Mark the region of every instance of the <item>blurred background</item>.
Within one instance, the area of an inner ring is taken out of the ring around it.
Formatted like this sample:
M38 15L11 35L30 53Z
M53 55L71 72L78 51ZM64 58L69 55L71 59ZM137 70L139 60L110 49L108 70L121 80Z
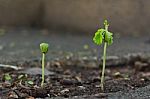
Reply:
M86 34L95 32L96 29L101 26L104 19L108 19L111 25L109 29L115 32L115 33L128 34L138 34L149 33L150 19L150 5L150 0L97 0L0 0L0 27L15 27L44 28L53 30L57 30L69 32L81 33Z
M112 56L121 55L119 56L125 55L129 53L149 53L150 51L150 15L150 0L0 0L0 58L1 62L6 61L13 61L21 59L25 60L29 58L40 58L41 54L39 48L39 44L42 42L47 42L50 46L48 56L47 54L48 59L52 59L56 58L65 57L69 54L71 58L77 56L88 59L95 57L102 57L103 46L97 46L93 43L92 39L94 35L98 28L102 28L104 19L108 20L110 24L109 31L114 32L114 43L108 49L107 56L114 55Z

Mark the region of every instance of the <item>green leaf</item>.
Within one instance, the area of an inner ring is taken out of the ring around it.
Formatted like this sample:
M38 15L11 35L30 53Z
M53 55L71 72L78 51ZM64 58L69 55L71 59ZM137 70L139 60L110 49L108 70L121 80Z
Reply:
M21 74L21 75L18 76L18 79L23 79L25 76Z
M10 81L12 79L10 75L9 74L5 74L4 77L4 78L6 81Z
M105 31L104 29L98 29L98 30L95 34L93 38L94 43L98 45L101 45L103 42L103 37L104 39L103 35Z
M107 20L105 20L104 23L105 29L98 29L98 30L95 34L93 40L95 44L100 45L104 42L103 41L107 43L109 45L111 45L113 42L113 33L112 33L108 31L108 27L109 25Z
M113 42L113 33L107 31L106 33L105 31L104 37L104 41L108 43L108 45L111 45Z
M29 84L32 85L34 84L34 82L30 80L26 82Z

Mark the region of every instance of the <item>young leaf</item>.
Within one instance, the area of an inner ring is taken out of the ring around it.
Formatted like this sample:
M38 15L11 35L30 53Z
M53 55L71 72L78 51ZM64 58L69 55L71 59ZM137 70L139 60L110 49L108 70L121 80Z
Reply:
M107 26L108 28L109 25L107 20L104 20L104 26Z
M33 85L34 83L34 82L30 80L26 82L30 85Z
M104 41L108 43L108 45L111 45L113 42L113 34L112 33L107 31L106 33L105 31L104 37Z
M4 79L7 81L13 80L12 79L11 77L8 73L4 75Z
M103 35L105 31L104 29L98 29L98 30L95 34L93 38L94 43L98 45L101 45L103 42Z
M24 77L24 75L22 74L18 76L18 79L23 79Z

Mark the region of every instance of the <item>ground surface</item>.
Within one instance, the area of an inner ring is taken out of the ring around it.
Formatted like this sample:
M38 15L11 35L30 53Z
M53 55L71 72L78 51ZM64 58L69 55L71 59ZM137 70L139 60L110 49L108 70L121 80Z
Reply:
M17 95L15 96L20 97L35 96L33 97L50 96L47 99L54 97L62 99L62 97L70 97L70 99L79 98L100 98L104 98L106 97L112 99L123 99L128 97L128 99L133 98L137 99L138 98L142 99L150 97L150 73L149 75L150 69L150 35L137 36L129 36L115 35L114 42L112 46L108 47L107 54L109 56L107 59L107 64L105 90L105 94L101 91L99 86L100 80L99 75L100 71L98 66L99 62L97 64L97 56L100 58L102 55L102 47L97 47L93 44L92 40L92 35L87 36L83 35L70 35L69 33L56 35L55 32L50 31L50 33L45 30L40 31L38 30L27 30L22 29L18 30L10 30L0 34L0 60L1 64L5 64L18 66L24 69L23 70L15 71L11 69L6 68L2 68L0 72L1 76L0 86L1 90L0 93L3 97L8 96L6 93L10 93L9 95ZM41 54L39 48L39 44L42 42L48 42L50 45L49 51L46 56L47 56L46 75L46 86L43 90L34 85L40 85L40 69L36 67L41 67L40 62L40 58ZM4 79L4 73L7 73L8 71L14 79L10 82L6 82ZM24 73L28 74L26 78L21 81L17 79L19 75L24 74ZM30 86L24 82L29 80L34 81L34 84ZM33 70L29 69L33 66ZM43 94L41 94L41 89L42 91Z

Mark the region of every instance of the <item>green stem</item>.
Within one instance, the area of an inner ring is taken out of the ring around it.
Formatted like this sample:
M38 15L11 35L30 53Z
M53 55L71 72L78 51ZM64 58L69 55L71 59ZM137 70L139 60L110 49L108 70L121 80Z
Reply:
M42 56L42 78L41 87L43 87L44 83L44 75L45 75L44 71L45 59L45 53L43 53Z
M104 77L105 69L106 57L106 53L107 43L105 41L104 46L103 59L103 66L102 70L101 83L100 85L101 87L102 92L104 89Z

